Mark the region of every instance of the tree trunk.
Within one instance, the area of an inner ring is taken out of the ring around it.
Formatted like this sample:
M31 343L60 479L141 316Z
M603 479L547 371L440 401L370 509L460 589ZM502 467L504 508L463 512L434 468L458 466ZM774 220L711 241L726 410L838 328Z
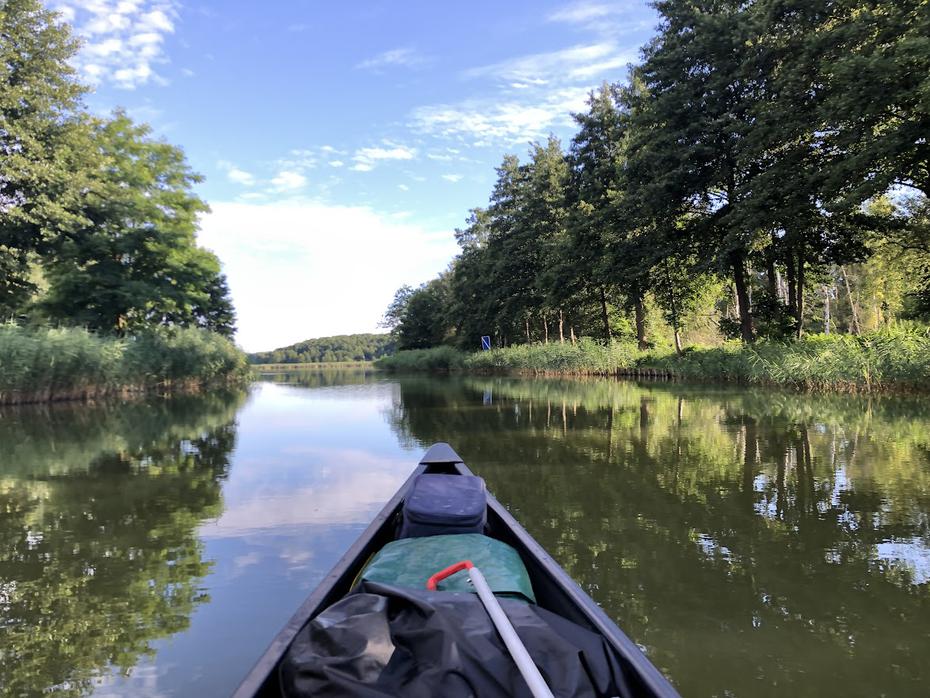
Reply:
M777 249L777 239L773 231L771 238L771 246L766 255L766 269L767 273L768 289L771 299L775 302L778 298L779 284L779 275L776 267Z
M634 306L635 322L637 337L638 348L643 351L649 347L646 339L646 331L645 312L643 298L643 294L639 293L635 296Z
M668 269L668 263L666 260L664 267L666 278L666 283L669 290L674 342L676 354L681 355L682 352L679 321L678 313L675 290L673 287Z
M796 338L800 339L802 335L803 327L804 299L805 271L805 257L804 259L803 249L798 251L797 268L797 277L796 281L797 285L796 293L797 297L797 305L795 317L796 319Z
M570 340L573 346L576 344L576 337L574 331L573 325L571 326L570 327Z
M755 421L751 418L746 421L743 428L744 440L743 466L742 471L743 478L742 488L744 497L751 508L754 502L754 486L756 471L756 465L759 455L758 427Z
M830 304L831 300L831 292L829 286L825 285L823 286L824 300L824 334L830 334L831 329L830 325L831 321L831 308Z
M612 337L610 327L608 310L606 298L606 293L604 287L600 287L600 298L605 339L609 342L612 341Z
M530 334L529 319L527 315L525 318L525 328L526 340L527 344L529 344L531 340L530 339Z
M754 338L754 332L744 265L744 253L740 251L735 251L730 253L730 260L733 272L734 285L736 290L741 337L744 342L752 342Z
M777 299L778 295L778 283L776 267L775 268L774 252L766 258L766 267L768 290L770 297L773 301Z
M558 325L559 331L559 339L560 343L564 344L564 316L561 308L559 311L559 321Z
M549 343L549 334L548 319L544 312L543 317L544 341L545 345Z
M795 265L793 255L790 250L786 255L787 295L787 303L789 311L793 317L796 306L796 298L797 290L795 269Z
M607 453L608 463L612 460L612 439L614 415L614 407L612 401L608 409L607 434Z
M846 291L851 310L852 320L852 331L854 335L859 335L861 332L861 327L859 321L858 307L856 301L854 300L845 266L841 266L840 269L843 276Z

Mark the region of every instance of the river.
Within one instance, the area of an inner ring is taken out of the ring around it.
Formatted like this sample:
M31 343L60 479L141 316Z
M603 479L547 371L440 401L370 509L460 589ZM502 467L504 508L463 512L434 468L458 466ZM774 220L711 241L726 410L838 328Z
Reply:
M0 417L0 694L199 696L228 695L277 631L406 477L425 448L434 441L449 441L496 495L687 696L925 696L930 687L930 399L803 395L769 391L597 380L531 380L473 377L392 377L374 373L334 371L270 376L246 391L125 403L3 408Z

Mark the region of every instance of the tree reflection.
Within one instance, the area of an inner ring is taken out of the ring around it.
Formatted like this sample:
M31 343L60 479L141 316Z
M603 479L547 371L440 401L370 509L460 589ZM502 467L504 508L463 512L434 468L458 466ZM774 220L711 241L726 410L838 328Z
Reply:
M0 684L7 695L30 695L44 692L77 696L89 691L94 677L114 668L126 673L144 654L151 654L151 641L187 628L192 610L207 598L199 584L210 568L195 530L203 519L221 514L220 484L227 474L236 436L234 415L244 398L243 393L226 393L141 404L111 405L97 409L11 410L0 421L0 443L7 447L0 459L0 602L3 620L0 635Z
M260 373L262 382L269 382L283 385L313 388L353 385L362 385L370 383L377 373L374 369L358 368L327 368L321 369L290 371L272 371Z
M607 381L523 381L507 379L453 379L445 380L402 379L399 399L388 416L401 437L421 444L448 440L488 482L491 489L560 562L679 685L685 695L831 695L844 691L858 695L921 694L930 675L923 659L930 635L930 460L930 407L927 402L702 389L677 385L645 385Z

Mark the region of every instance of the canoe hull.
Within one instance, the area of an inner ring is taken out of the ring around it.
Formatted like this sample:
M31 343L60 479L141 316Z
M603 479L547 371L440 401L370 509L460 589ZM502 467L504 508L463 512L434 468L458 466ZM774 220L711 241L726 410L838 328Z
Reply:
M539 605L603 636L624 665L625 673L637 695L665 698L679 698L679 694L640 650L493 496L488 493L488 534L512 546L519 552L527 569ZM277 666L296 635L307 622L349 592L354 581L372 555L394 539L404 500L416 476L423 473L473 474L448 444L437 444L429 449L413 473L389 501L316 589L304 602L274 639L235 692L235 698L281 696Z

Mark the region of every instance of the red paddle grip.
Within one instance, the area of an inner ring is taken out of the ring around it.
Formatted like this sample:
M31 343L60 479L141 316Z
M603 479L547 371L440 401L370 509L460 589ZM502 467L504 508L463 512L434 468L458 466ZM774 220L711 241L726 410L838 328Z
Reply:
M439 582L460 571L474 567L473 563L469 560L463 560L449 566L442 570L432 575L427 581L426 588L431 591L436 591L438 582Z

